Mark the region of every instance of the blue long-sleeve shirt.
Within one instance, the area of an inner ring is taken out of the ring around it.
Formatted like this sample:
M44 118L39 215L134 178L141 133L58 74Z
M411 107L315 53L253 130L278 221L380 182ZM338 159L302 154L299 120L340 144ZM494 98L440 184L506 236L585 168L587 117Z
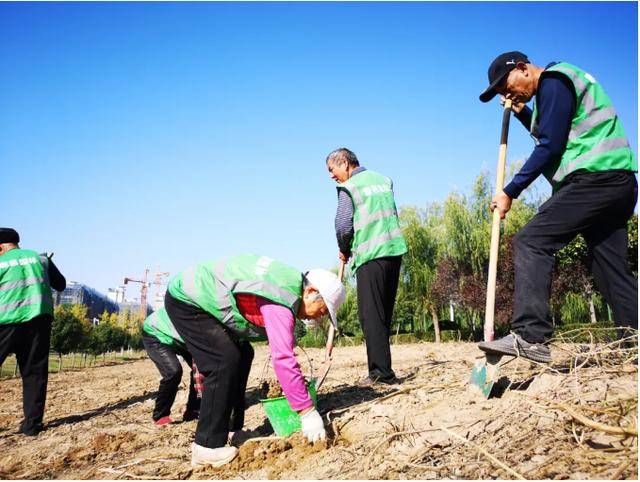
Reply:
M512 198L517 198L523 190L531 184L543 171L545 167L559 161L565 150L571 123L576 111L576 101L575 92L570 80L562 74L549 72L541 79L536 96L538 110L537 125L538 143L530 156L520 170L503 190L508 195ZM532 110L525 106L520 113L515 115L527 130L531 130ZM556 63L547 64L547 68Z
M353 201L347 192L343 190L338 190L338 203L335 221L335 226L337 241L340 252L350 257L351 251L351 244L354 234L353 218L354 210ZM359 173L366 170L362 165L353 171L351 177Z

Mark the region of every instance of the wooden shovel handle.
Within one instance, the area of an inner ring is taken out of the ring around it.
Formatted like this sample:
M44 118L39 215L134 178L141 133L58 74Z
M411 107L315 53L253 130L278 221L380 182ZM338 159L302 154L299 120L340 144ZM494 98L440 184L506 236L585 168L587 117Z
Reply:
M492 341L494 337L494 321L495 301L497 270L500 234L500 211L496 208L493 212L491 235L490 255L488 277L484 330L484 341ZM496 178L496 184L495 189L496 195L502 191L504 184L506 161L507 143L512 102L508 98L504 105L501 136Z
M330 360L332 352L333 346L333 342L335 335L335 327L331 321L327 338L325 360ZM341 283L342 282L344 274L345 265L344 261L341 260L339 268L338 277Z

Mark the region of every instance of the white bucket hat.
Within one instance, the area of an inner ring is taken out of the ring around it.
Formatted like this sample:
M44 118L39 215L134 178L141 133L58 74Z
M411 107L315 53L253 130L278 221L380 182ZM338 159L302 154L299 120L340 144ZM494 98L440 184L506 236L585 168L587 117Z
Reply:
M305 276L311 285L315 287L322 297L328 309L330 320L337 330L337 311L345 300L346 296L346 290L343 284L334 273L324 269L314 269L307 272Z

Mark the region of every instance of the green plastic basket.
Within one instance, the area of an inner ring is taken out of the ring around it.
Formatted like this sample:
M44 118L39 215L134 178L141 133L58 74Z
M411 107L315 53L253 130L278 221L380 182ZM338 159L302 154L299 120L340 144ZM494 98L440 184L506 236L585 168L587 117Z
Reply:
M292 410L289 403L283 395L282 397L263 399L260 400L269 421L276 435L285 437L290 435L296 431L301 429L301 424L300 417L296 411ZM317 396L315 386L315 381L312 380L307 383L307 387L312 400L315 406L317 406Z

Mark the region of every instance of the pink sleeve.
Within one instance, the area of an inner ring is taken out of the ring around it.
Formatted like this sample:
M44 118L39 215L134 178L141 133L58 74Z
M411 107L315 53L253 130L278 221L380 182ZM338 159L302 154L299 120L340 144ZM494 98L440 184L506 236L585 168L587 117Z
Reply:
M294 352L295 341L294 334L295 320L291 311L283 306L265 301L261 301L259 305L268 339L274 369L283 391L293 410L299 411L311 407L313 403L308 393L305 382Z

